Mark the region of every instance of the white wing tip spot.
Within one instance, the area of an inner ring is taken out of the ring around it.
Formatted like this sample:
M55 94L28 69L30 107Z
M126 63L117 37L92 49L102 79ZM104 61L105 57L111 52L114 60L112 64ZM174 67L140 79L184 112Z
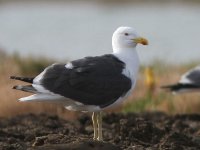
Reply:
M73 69L73 67L72 63L68 62L70 63L68 63L64 66L68 69Z

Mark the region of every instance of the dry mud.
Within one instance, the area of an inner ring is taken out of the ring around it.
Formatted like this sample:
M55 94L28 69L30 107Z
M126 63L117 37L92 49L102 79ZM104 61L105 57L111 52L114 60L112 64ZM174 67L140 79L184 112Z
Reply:
M155 150L159 149L170 150L200 150L200 114L181 115L169 116L163 113L155 113L148 113L138 114L134 113L124 114L120 113L104 114L103 121L103 132L104 142L96 142L92 140L93 132L91 118L89 114L84 114L82 115L74 121L63 120L56 116L51 116L44 114L37 115L31 114L18 116L10 118L0 118L0 150L38 150L42 149L53 150L72 149L76 150L83 149L88 150L92 149L117 150L121 149L132 150Z

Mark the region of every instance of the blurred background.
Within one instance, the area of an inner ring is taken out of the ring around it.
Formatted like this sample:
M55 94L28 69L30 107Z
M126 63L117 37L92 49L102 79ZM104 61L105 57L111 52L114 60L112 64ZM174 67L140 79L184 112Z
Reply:
M17 91L12 91L12 86L20 82L8 80L10 75L27 75L32 76L36 75L52 62L64 62L90 55L91 56L99 55L112 52L111 41L112 34L117 27L122 26L132 26L144 37L148 39L150 44L148 47L138 46L138 51L141 62L141 67L137 86L134 92L123 105L113 111L133 112L154 111L162 111L170 114L181 113L200 113L200 94L196 93L192 93L179 95L174 95L160 89L161 85L169 84L177 82L182 74L200 63L200 50L199 46L200 38L200 0L194 0L189 1L183 0L82 0L54 0L0 0L0 100L0 116L11 116L19 114L32 112L37 113L47 112L49 113L58 114L62 117L73 118L77 114L72 112L66 116L69 112L63 108L54 104L32 103L21 103L16 100L19 98L30 94ZM152 80L149 85L147 75L150 69Z

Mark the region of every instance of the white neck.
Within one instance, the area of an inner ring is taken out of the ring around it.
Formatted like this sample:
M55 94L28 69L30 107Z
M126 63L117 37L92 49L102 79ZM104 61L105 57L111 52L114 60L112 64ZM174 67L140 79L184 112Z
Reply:
M139 67L139 58L137 53L136 48L125 48L121 49L113 49L113 54L117 57L122 61L126 63L126 69L130 72L130 76L131 78L135 78L137 75Z
M117 49L113 49L113 54L118 57L118 58L126 63L128 62L126 61L129 61L133 63L134 62L138 62L139 60L137 52L135 47L133 48L129 48Z
M128 47L124 48L116 47L113 46L113 53L129 53L130 51L130 53L134 51L136 51L136 47Z

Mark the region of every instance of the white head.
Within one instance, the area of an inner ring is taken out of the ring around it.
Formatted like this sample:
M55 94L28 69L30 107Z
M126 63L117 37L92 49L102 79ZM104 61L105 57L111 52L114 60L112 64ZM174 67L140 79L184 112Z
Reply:
M114 53L116 51L118 51L128 49L135 49L136 45L139 43L144 45L148 45L148 41L144 38L140 37L137 32L136 32L134 28L128 27L120 27L113 33L112 40L112 45Z

